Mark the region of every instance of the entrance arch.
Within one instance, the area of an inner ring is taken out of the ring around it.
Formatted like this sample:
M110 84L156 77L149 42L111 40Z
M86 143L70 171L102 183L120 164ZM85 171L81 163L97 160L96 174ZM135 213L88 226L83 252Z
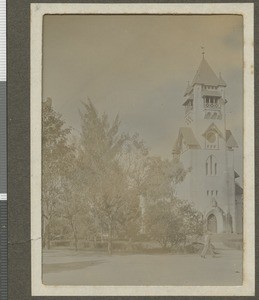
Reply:
M209 216L207 218L207 230L211 232L212 233L217 233L217 220L216 216L212 213L213 214L209 214Z
M205 224L206 229L209 230L214 233L222 233L225 231L225 227L224 220L225 219L223 210L219 207L218 206L211 209L211 208L208 209L204 216Z

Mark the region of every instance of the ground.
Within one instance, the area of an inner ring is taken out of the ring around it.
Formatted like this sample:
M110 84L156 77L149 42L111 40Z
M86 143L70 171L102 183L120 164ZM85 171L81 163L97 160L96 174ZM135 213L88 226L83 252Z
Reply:
M44 251L43 258L43 283L49 285L149 285L242 285L242 251L217 246L217 250L219 253L215 259L208 255L205 260L196 254L184 254L180 255L172 254L139 254L123 255L115 254L111 256L104 253L99 253L87 251L59 250L52 250Z

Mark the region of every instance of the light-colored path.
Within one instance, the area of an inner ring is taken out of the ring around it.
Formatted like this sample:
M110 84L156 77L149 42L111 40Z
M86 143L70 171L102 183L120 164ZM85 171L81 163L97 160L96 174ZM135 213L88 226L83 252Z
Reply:
M217 258L213 258L209 256L204 260L197 255L174 255L170 254L148 255L144 254L120 255L116 255L109 256L103 253L93 253L85 251L54 250L44 252L43 283L53 285L241 285L242 281L242 252L237 250L221 249Z

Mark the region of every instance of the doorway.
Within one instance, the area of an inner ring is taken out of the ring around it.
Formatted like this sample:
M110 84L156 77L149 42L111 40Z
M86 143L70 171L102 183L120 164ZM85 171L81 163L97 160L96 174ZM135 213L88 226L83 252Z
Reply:
M217 220L215 215L214 214L210 214L207 219L207 227L208 231L210 231L212 233L217 233Z

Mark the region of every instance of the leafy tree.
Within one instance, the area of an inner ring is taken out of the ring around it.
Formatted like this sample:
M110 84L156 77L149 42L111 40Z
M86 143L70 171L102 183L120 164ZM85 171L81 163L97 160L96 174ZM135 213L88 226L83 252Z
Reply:
M175 192L175 185L180 182L183 181L188 171L184 169L181 163L175 163L172 161L167 159L163 159L160 157L149 157L146 164L147 168L146 173L145 180L143 183L143 193L150 202L165 199L173 199Z
M149 157L148 162L148 171L145 180L143 189L144 189L145 198L149 199L149 202L155 202L159 200L166 199L171 199L174 194L174 187L172 183L174 175L172 162L168 160L164 160L159 157Z
M97 236L108 236L108 252L112 254L112 243L114 239L120 236L131 240L139 234L142 223L147 228L147 232L151 238L158 241L164 247L186 243L188 236L198 234L200 227L200 218L197 212L188 204L174 198L174 185L184 179L186 173L181 164L155 157L150 157L144 142L140 139L138 134L131 135L119 133L120 122L118 116L110 123L106 114L99 115L96 109L90 100L83 104L83 109L80 113L81 121L81 135L78 143L71 143L71 128L67 128L60 114L56 113L52 107L51 98L43 103L43 213L44 245L49 248L51 239L60 234L70 228L70 233L73 238L76 250L80 238L96 240ZM144 199L144 206L139 204Z
M165 249L170 241L170 233L172 229L172 215L170 209L170 203L164 201L160 201L158 202L148 205L146 210L145 217L145 224L147 229L147 233L151 239L152 239L160 243L160 245Z
M144 219L145 227L149 236L160 243L162 247L166 248L169 244L172 247L176 247L187 242L188 236L198 234L200 233L201 217L189 203L176 199L175 194L175 185L180 182L183 181L188 171L184 169L181 163L175 163L174 161L164 160L159 157L149 157L147 174L145 178L145 193L146 205Z
M119 162L119 158L124 144L128 137L119 133L119 120L118 115L113 122L109 125L108 117L105 113L100 116L89 99L87 103L83 103L84 111L80 113L82 122L81 145L79 154L81 183L84 188L85 205L97 221L97 226L108 233L108 252L112 254L112 241L116 233L116 229L123 211L128 207L128 202L131 200L127 175Z
M42 162L42 199L43 221L43 245L49 249L50 247L50 242L53 237L55 226L55 217L59 216L59 206L62 199L61 186L62 184L61 179L66 173L69 167L67 163L71 160L72 150L68 140L72 129L65 127L65 122L62 120L61 115L56 112L53 108L51 99L49 97L43 104L42 108L43 110L43 124L42 131L43 129L42 140L42 153L43 157Z
M163 248L170 246L172 248L176 248L185 247L188 241L188 239L202 235L203 224L202 220L202 216L199 212L194 209L190 203L185 202L178 199L174 199L170 201L160 201L149 205L147 211L145 221L146 219L146 226L148 229L148 233L150 237L154 240L158 241Z
M148 169L149 152L143 140L141 140L138 133L131 135L133 136L128 135L119 158L122 167L127 177L129 189L128 193L130 193L130 200L126 204L127 208L122 212L119 218L120 224L120 235L129 240L129 247L131 247L131 242L141 233L142 225L142 220L143 210L141 205L141 201L144 191L144 187Z
M63 178L62 187L62 199L60 209L63 220L63 221L66 220L69 227L71 231L74 242L75 250L78 250L78 245L80 226L80 217L82 213L82 205L78 196L78 192L75 188L75 183L71 176L74 173L67 175L70 177L66 178L67 177Z

